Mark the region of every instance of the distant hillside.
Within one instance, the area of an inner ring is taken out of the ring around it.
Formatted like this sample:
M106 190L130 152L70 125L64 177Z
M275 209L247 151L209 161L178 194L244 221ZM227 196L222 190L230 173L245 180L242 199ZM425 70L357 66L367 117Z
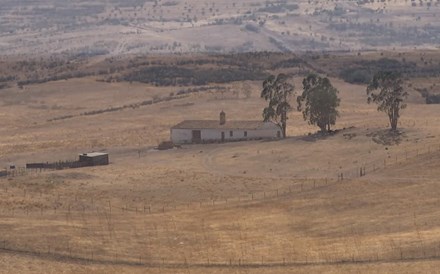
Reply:
M210 52L291 51L352 50L402 48L437 48L440 43L440 0L401 1L357 0L334 1L250 0L237 1L229 0L110 0L106 1L92 0L73 0L69 1L43 0L26 1L26 5L17 0L3 0L0 10L0 54L4 55L29 53L36 54L65 53L84 56L113 55L132 53L189 52Z

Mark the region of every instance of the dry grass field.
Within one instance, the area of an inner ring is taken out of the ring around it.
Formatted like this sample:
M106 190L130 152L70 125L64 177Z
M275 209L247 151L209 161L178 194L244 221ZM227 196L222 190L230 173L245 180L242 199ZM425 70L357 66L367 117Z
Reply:
M28 162L74 160L79 152L108 151L111 162L110 166L52 171L29 171L0 180L0 272L39 273L278 273L435 273L440 265L439 194L440 131L439 104L427 105L419 92L410 87L411 96L400 120L401 135L389 135L386 115L377 112L375 106L366 104L365 86L346 83L334 76L330 80L340 90L341 106L335 134L324 137L316 134L317 128L308 125L296 110L289 114L288 139L276 141L257 141L202 145L186 145L179 149L160 151L153 149L160 142L169 139L169 127L185 119L217 119L219 112L224 109L229 120L260 119L265 102L259 98L261 81L246 81L252 92L250 98L233 92L243 88L244 82L216 84L217 88L206 92L190 93L165 101L157 100L179 91L181 87L162 87L139 83L96 81L99 77L91 76L1 89L0 167L16 164L20 168ZM439 78L411 78L413 85L433 85ZM297 94L302 89L299 75L295 80ZM116 111L99 111L121 106L128 106ZM365 168L367 176L359 177L360 168ZM148 100L155 101L147 105L137 105ZM311 65L320 67L321 58ZM342 172L344 180L337 179Z

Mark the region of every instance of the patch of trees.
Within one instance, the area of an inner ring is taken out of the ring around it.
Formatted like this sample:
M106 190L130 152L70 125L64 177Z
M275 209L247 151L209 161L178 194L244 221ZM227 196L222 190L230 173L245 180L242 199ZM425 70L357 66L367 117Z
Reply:
M112 0L111 2L115 5L122 8L125 7L135 7L139 6L140 7L144 5L146 1L147 2L153 2L155 1L147 0L123 0L125 1L117 0Z
M177 58L171 61L149 60L142 59L142 57L137 57L134 59L129 60L129 64L125 67L128 69L136 68L143 69L143 67L152 66L150 67L173 66L183 67L190 66L202 66L225 67L229 68L234 67L243 70L253 70L260 71L272 69L274 64L295 55L288 55L277 52L267 52L263 51L261 52L244 52L228 54L220 54L202 55L197 58L183 58L181 59Z
M182 89L176 92L176 95L182 95L186 94L202 92L211 91L223 91L227 90L227 88L222 86L206 86L202 87L198 87L185 89Z
M213 22L208 23L208 25L221 25L228 24L241 25L246 18L246 16L242 16L243 17L220 18L215 18Z
M177 1L167 1L163 3L162 6L175 6L179 4Z
M345 68L340 72L339 77L343 79L345 81L349 83L356 84L368 84L370 81L372 77L373 73L369 69L363 68Z
M134 72L123 77L123 80L128 81L133 81L153 84L159 86L173 86L204 85L211 83L227 83L236 81L255 80L261 80L267 77L267 73L258 70L228 69L224 68L218 69L208 69L194 68L196 69L171 66L156 66L152 67L148 67Z
M303 80L303 91L301 95L297 97L297 110L302 112L304 120L310 124L318 126L321 132L331 132L331 126L335 124L339 115L338 108L341 101L338 95L339 91L333 86L328 78L313 73L306 76ZM406 100L408 96L408 92L404 89L404 81L400 73L392 71L380 71L375 73L366 90L368 104L373 103L377 105L377 110L383 112L388 115L390 126L392 131L396 132L401 110L406 108ZM288 117L288 113L292 108L289 101L294 93L294 86L289 76L282 74L276 76L271 75L264 81L261 96L268 104L263 110L263 117L264 121L271 121L279 126L282 131L284 139L286 136L286 128Z
M291 59L283 60L273 65L272 68L273 69L287 68L298 67L302 64L304 63L301 59L297 58L289 58Z
M288 4L287 5L286 1L278 1L273 3L267 2L265 7L262 7L257 10L257 12L272 13L281 13L289 11L297 10L299 7L299 5L294 3Z
M17 85L21 87L21 86L33 84L39 84L48 82L53 81L65 80L73 78L80 78L94 75L95 73L91 72L79 71L75 71L77 72L67 73L61 74L48 77L40 78L35 78L23 80L17 82Z
M88 58L98 56L107 55L111 52L107 49L91 48L83 48L85 49L78 50L78 52L70 54L73 59L84 58Z
M417 92L418 90L424 99L425 99L427 105L428 104L440 104L440 95L438 94L430 94L428 90L428 89L425 88L421 89L417 89L416 87Z
M13 81L16 79L16 76L0 76L0 83L8 82Z
M440 104L440 95L435 95L427 94L425 97L426 103L429 104Z
M339 32L352 31L356 31L361 33L362 34L367 35L371 34L375 35L382 34L392 35L396 35L396 31L387 27L387 26L371 23L350 23L342 22L340 23L330 23L328 26L329 29L334 30Z
M332 17L338 17L342 16L346 14L346 10L342 7L338 6L336 6L333 10L329 9L315 8L315 9L313 13L314 16L325 15Z
M358 61L352 66L342 69L339 75L340 78L349 83L358 84L368 84L372 79L374 74L380 71L393 71L402 72L408 73L416 69L417 65L412 62L407 62L403 63L393 59L386 58L382 58L378 60L364 60Z
M335 124L339 113L337 109L340 103L338 95L339 91L333 86L328 78L320 76L316 74L310 74L303 79L303 91L301 95L297 97L297 110L302 112L304 120L310 124L318 126L322 133L327 132L331 132L331 126ZM280 74L276 76L270 75L263 83L263 87L260 98L264 98L269 104L263 110L263 117L264 121L271 121L279 126L285 139L286 135L286 130L288 114L292 109L290 101L294 93L294 85L289 76L285 74Z
M245 25L245 29L248 31L252 32L259 33L260 31L259 27L249 23Z

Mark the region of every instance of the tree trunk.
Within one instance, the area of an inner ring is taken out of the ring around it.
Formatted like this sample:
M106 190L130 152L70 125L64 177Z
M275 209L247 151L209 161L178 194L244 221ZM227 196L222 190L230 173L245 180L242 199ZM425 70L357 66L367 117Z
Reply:
M285 112L284 111L281 115L281 120L282 130L282 134L283 138L286 138L286 134L287 120L287 113Z
M282 134L283 138L286 138L286 122L283 122L282 125Z
M391 129L392 131L396 131L397 130L398 120L399 115L398 114L398 110L394 110L389 117L390 121Z
M398 122L397 118L393 118L391 122L391 127L392 131L396 131L397 130L397 126Z

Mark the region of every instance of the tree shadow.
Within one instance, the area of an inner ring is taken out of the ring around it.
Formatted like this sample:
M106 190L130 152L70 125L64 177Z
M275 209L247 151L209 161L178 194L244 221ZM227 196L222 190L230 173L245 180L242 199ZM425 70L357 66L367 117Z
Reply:
M306 136L299 137L299 140L307 142L315 142L320 140L324 140L328 138L336 135L349 129L353 129L355 127L349 127L351 128L346 128L334 130L329 132L323 132L319 131L315 133L306 135Z
M380 130L373 132L369 133L365 136L370 137L371 137L373 141L374 142L378 144L391 146L392 145L397 145L401 143L402 141L406 136L405 132L404 132L400 130L396 130L394 131L390 129L382 129L384 130Z

